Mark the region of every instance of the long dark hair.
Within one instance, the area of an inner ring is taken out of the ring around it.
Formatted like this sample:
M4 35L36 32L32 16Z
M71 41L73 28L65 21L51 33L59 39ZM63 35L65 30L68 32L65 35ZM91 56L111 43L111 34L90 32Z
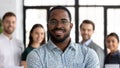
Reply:
M30 31L29 40L28 48L29 47L31 47L32 42L33 44L33 39L31 35L34 29L38 27L40 27L44 29L44 27L40 24L34 24ZM39 45L45 44L43 43L47 43L46 42L45 36L46 38L45 33L44 31L44 38L41 44Z

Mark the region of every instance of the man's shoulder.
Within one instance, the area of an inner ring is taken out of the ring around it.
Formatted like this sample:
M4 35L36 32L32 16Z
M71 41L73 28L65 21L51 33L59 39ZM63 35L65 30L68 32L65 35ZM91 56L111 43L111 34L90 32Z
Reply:
M86 46L80 44L76 44L79 45L78 49L79 47L78 52L83 54L83 56L87 59L88 57L88 60L91 56L92 57L96 58L97 54L94 50ZM98 58L98 57L97 56L97 58Z
M24 43L20 40L16 38L13 38L13 42L20 44L22 44Z
M4 38L1 32L0 36L0 40L2 40Z
M79 46L77 47L84 50L89 50L90 48L86 46L79 44L81 43L77 43L75 44Z
M22 41L16 38L13 38L12 43L14 43L16 46L17 47L23 50L22 51L23 53L24 49L24 45Z
M46 46L46 45L41 45L43 46L38 47L40 48L34 49L27 55L30 57L32 56L40 58L41 56L42 58L46 55L47 55L46 51L47 53Z
M93 43L88 46L89 47L94 50L97 54L102 55L104 55L104 50L97 44L93 42ZM94 45L93 46L93 44L94 44Z
M78 50L83 53L87 53L85 54L92 52L94 52L94 50L88 47L77 43L78 47Z
M90 47L95 48L101 50L103 50L99 45L92 41L89 45Z
M46 45L47 44L43 44L43 45L36 49L32 50L34 52L39 53L37 54L42 53L46 52L46 48L47 50Z

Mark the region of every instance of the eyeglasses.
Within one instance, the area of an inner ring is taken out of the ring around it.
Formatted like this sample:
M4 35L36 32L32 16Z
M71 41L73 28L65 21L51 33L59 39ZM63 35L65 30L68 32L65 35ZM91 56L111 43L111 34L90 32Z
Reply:
M64 19L60 20L62 21L55 20L57 19L53 19L51 20L50 20L49 24L52 25L57 25L59 23L65 25L66 25L70 22L68 20Z

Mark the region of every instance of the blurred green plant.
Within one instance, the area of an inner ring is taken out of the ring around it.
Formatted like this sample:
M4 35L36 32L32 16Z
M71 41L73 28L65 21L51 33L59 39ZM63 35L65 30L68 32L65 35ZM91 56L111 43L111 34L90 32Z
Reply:
M2 21L0 17L0 34L2 31Z

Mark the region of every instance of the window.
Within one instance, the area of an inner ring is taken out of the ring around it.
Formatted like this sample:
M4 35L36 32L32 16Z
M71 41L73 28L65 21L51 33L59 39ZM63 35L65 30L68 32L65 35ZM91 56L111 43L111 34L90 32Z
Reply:
M24 5L27 6L42 6L55 5L74 5L74 0L24 0Z
M103 36L104 32L104 26L103 19L104 21L103 16L103 7L96 7L98 8L94 7L80 7L79 9L79 13L80 21L79 26L81 24L83 20L88 19L94 22L95 26L95 31L93 35L92 36L93 41L94 41L103 48L104 48L104 39L103 41L104 37L104 34ZM80 35L80 39L81 41L81 37Z
M74 5L74 0L63 0L62 2L58 0L51 0L53 1L46 0L42 1L44 0L24 0L24 13L25 11L24 15L25 14L24 18L25 16L24 20L25 24L24 25L25 28L23 29L25 30L24 33L25 33L24 38L25 42L24 42L26 46L26 48L29 42L29 34L30 30L35 23L41 23L44 27L46 31L46 38L47 36L47 13L49 9L55 5L67 5L69 6L65 6L70 10L72 17L73 28L70 35L71 36L73 41L75 41L75 16L74 18L75 14L75 10L73 6L72 8L70 5ZM48 5L49 3L49 7Z
M46 14L47 13L45 9L28 9L26 10L26 21L25 21L26 28L25 29L26 29L26 42L25 43L27 47L29 41L29 33L33 25L37 23L39 23L42 24L44 26L45 30L47 30L46 25L47 25L46 19L47 20L47 15ZM48 32L46 31L46 32Z
M113 0L59 0L61 1L57 0L24 0L24 13L25 17L24 19L25 25L24 23L25 27L24 25L26 31L23 33L27 33L26 34L24 38L25 40L28 39L29 31L31 27L34 23L42 23L47 31L46 24L48 23L46 22L47 18L47 13L50 8L57 5L61 5L67 7L70 11L72 15L72 22L74 25L70 35L71 36L73 41L78 42L82 41L81 40L81 37L79 33L79 26L84 19L88 19L92 20L95 24L95 31L93 35L92 34L92 38L100 47L104 48L105 47L104 44L104 39L107 34L114 31L115 32L119 34L118 29L120 24L119 23L119 19L118 19L120 15L119 11L120 7L120 0L115 0L117 1ZM28 41L29 40L25 41L25 42L27 46ZM117 7L117 9L114 9L114 7ZM115 28L110 28L113 27ZM80 36L80 40L79 38ZM30 22L32 23L29 23Z
M102 6L107 5L120 5L120 0L80 0L79 3L81 5L97 5L95 6L100 5L104 5Z
M119 32L120 24L120 18L119 20L120 16L120 8L118 9L119 8L114 9L116 8L111 8L107 10L108 19L107 17L108 22L107 31L108 29L108 34L112 32L116 32L118 35L120 39L120 30ZM119 48L120 50L120 45Z

